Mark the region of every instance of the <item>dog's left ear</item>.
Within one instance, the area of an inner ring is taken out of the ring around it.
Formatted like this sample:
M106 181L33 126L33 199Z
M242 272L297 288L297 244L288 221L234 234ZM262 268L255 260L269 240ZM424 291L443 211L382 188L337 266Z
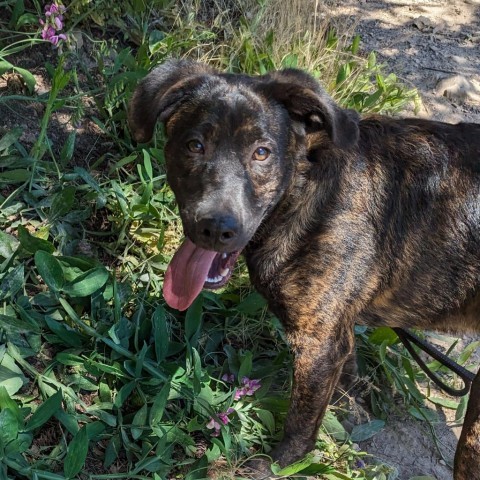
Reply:
M326 131L335 146L346 149L354 146L359 140L359 115L355 110L344 109L337 105L314 78L305 72L294 69L288 69L283 71L273 72L262 77L264 84L263 92L283 104L291 117L304 123L307 134L313 134L322 130Z

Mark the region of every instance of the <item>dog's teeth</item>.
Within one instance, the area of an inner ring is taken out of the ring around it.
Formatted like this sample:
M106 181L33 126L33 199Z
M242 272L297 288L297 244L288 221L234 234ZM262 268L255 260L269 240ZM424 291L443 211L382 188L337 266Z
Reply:
M224 279L223 278L222 276L217 276L212 278L208 277L207 277L206 281L209 283L217 283Z
M227 257L227 254L225 253L223 253L221 258L224 259L228 258Z
M227 268L223 269L220 273L222 277L226 277L230 272L231 271Z

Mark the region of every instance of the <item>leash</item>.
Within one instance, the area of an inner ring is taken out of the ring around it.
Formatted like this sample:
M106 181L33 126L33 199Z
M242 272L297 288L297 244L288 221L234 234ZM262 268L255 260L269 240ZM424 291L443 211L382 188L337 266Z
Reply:
M465 395L469 392L471 384L476 375L455 362L432 345L409 331L401 328L393 328L393 329L412 357L431 380L443 390L450 395L455 396L461 396ZM425 352L457 375L463 380L464 386L462 389L455 389L447 385L433 372L427 366L414 349L412 343L416 345Z

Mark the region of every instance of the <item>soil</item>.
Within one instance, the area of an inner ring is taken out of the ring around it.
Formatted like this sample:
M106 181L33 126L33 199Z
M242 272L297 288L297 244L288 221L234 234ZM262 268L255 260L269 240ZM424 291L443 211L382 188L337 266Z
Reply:
M412 116L416 114L421 117L452 123L464 121L480 123L480 0L348 0L330 2L329 9L333 23L346 24L356 33L360 34L362 53L376 52L378 61L385 64L386 70L395 73L400 79L417 88L421 98L420 112L407 111L402 116ZM361 443L359 447L373 456L370 461L380 461L391 466L393 471L389 479L406 480L418 476L440 480L451 480L453 458L461 427L454 422L455 410L437 408L438 421L432 424L415 420L400 405L397 413L388 417L386 427L369 441ZM480 358L478 350L471 368L475 372L480 362ZM460 348L477 338L469 336L461 339ZM432 396L446 396L437 391ZM448 343L440 347L448 347Z
M379 62L385 64L387 71L393 72L403 81L417 88L420 94L422 103L418 116L431 119L453 123L464 121L480 123L480 0L348 0L334 2L330 9L333 22L340 24L346 24L361 36L361 45L364 53L375 51ZM413 109L406 114L415 115Z

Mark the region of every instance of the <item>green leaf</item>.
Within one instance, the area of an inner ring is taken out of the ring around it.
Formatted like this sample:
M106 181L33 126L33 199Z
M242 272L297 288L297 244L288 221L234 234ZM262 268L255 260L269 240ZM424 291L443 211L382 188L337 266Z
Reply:
M344 428L331 411L327 411L323 420L322 425L326 432L334 438L340 441L344 441L348 439L348 434Z
M439 421L438 420L438 416L436 412L436 411L427 408L412 406L408 408L408 412L415 418L422 421L433 422Z
M10 259L18 247L19 243L16 238L10 235L0 231L0 257L3 257L5 259Z
M11 409L7 408L0 411L0 444L5 445L17 438L19 429L19 420L15 414Z
M60 352L55 356L55 360L64 365L71 366L79 366L84 364L85 360L81 357L80 356L65 352Z
M422 394L418 389L415 384L415 383L411 381L408 377L404 376L400 377L400 379L403 384L402 387L420 403L423 403L424 396Z
M156 307L156 308L152 318L153 322L153 334L155 342L155 351L157 362L160 363L166 358L168 351L169 343L169 338L167 326L165 309L160 305Z
M195 300L192 305L188 308L185 319L185 333L187 341L193 346L196 346L197 337L198 337L201 326L202 318L203 298L200 294Z
M274 464L272 469L277 476L283 476L287 477L295 474L300 472L311 465L314 457L312 453L308 454L302 459L286 467L285 467L278 470Z
M11 169L13 170L4 171L0 173L0 182L7 183L23 183L30 179L31 173L26 169Z
M35 27L38 23L38 17L35 15L31 13L26 13L22 15L21 15L18 20L16 24L16 28L17 30L21 27L25 26L26 25L35 25Z
M254 314L266 307L267 303L264 297L257 292L253 292L242 301L234 308L238 311L245 314L250 315Z
M336 84L337 86L341 84L347 79L350 74L350 69L351 71L350 64L348 63L340 67L340 68L337 74L336 80Z
M9 297L13 298L24 285L24 265L20 264L5 275L0 282L0 301L5 299Z
M13 64L5 60L0 60L0 75L2 75L10 70L14 69L13 68Z
M60 409L54 415L62 424L66 428L70 434L75 435L79 431L79 427L78 422L75 415L66 413L65 411Z
M76 130L73 130L68 136L66 141L61 150L60 157L62 165L66 166L70 161L72 159L75 147L76 134Z
M273 435L275 432L275 419L273 415L270 411L262 409L255 409L255 412L261 421L267 428L269 432Z
M65 282L63 270L61 264L54 256L47 252L39 249L35 254L34 258L36 267L37 267L39 273L46 284L53 292L57 292L61 290Z
M192 353L193 375L193 389L195 394L198 395L202 388L202 380L203 374L200 355L196 349L192 347Z
M354 442L360 442L368 439L376 435L379 431L383 429L385 425L385 421L377 419L361 425L357 425L352 429L351 436L351 440Z
M63 324L51 318L50 316L46 315L45 317L45 321L50 330L62 340L66 345L77 348L82 346L82 339L78 333L72 329L67 327Z
M23 415L18 405L10 396L5 386L0 386L0 410L9 409L14 414L18 421L23 423Z
M136 381L131 381L123 386L118 392L116 396L114 401L114 405L118 408L119 408L123 405L126 400L130 395L134 389L136 385Z
M13 395L19 391L23 386L26 380L21 371L15 363L15 362L7 353L3 358L1 362L0 369L0 386L5 387L9 395Z
M242 360L238 373L238 380L241 382L244 377L248 377L250 374L252 370L252 365L253 357L252 352L248 351L244 354L244 358Z
M26 315L21 318L12 317L0 314L0 328L4 329L8 334L17 333L40 333L41 329L37 323ZM19 313L22 314L22 312Z
M190 467L189 472L185 477L185 480L204 480L207 476L208 460L205 455L201 458Z
M17 27L17 23L19 18L24 12L25 11L24 0L16 0L8 25L9 29L14 29Z
M89 440L98 440L99 438L104 432L106 428L105 424L100 421L93 421L93 422L86 424L87 434Z
M461 398L457 408L455 416L455 421L458 422L462 422L464 418L467 408L469 399L469 395L466 395L462 397Z
M64 459L64 473L67 478L71 479L81 471L84 465L88 451L89 443L87 427L85 424L73 438L68 446L67 453Z
M165 408L167 404L168 399L171 387L170 381L164 385L160 391L156 396L153 404L150 411L149 424L151 427L156 425L162 421L164 413Z
M47 471L37 470L32 470L36 476L32 478L34 478L40 480L65 480L65 476L55 474Z
M132 438L135 440L139 439L144 432L146 424L147 416L147 406L145 403L137 412L134 417L132 421L132 429L131 427Z
M361 39L360 35L356 34L352 42L351 48L350 48L353 55L357 55L359 48Z
M63 285L62 290L63 292L72 297L83 297L91 295L105 285L109 278L109 272L103 267L97 267L83 273L74 280Z
M143 149L143 155L145 172L147 173L148 179L148 180L152 180L153 178L153 170L150 155L148 151L148 150Z
M464 365L470 357L475 350L480 346L480 341L475 341L466 346L460 354L457 360L457 361L460 365Z
M364 110L371 108L380 99L384 92L382 88L377 90L371 94L365 99L363 103L362 108ZM381 328L389 328L387 327L378 327Z
M398 341L398 337L392 329L388 327L376 327L373 331L368 338L369 342L376 345L381 345L384 341L388 345L392 345Z
M458 406L459 406L459 402L446 398L438 397L427 397L428 400L433 403L449 409L457 410Z
M33 414L27 423L26 428L27 431L32 431L46 423L57 411L61 409L62 401L63 398L61 389L56 392L56 393L49 398L41 405L38 408Z
M18 141L21 136L23 132L23 128L19 127L15 127L4 134L0 140L0 151L5 151L17 141Z
M72 208L74 203L75 197L76 187L71 185L66 187L54 196L50 210L49 215L49 221L53 222L57 219L67 214Z
M38 237L31 235L28 231L23 225L18 225L18 236L21 246L26 250L31 253L35 253L39 250L45 251L49 253L52 253L56 250L52 243L48 241Z
M105 452L104 463L104 467L107 468L111 466L118 457L121 447L121 440L119 435L114 435L110 440L108 444Z

